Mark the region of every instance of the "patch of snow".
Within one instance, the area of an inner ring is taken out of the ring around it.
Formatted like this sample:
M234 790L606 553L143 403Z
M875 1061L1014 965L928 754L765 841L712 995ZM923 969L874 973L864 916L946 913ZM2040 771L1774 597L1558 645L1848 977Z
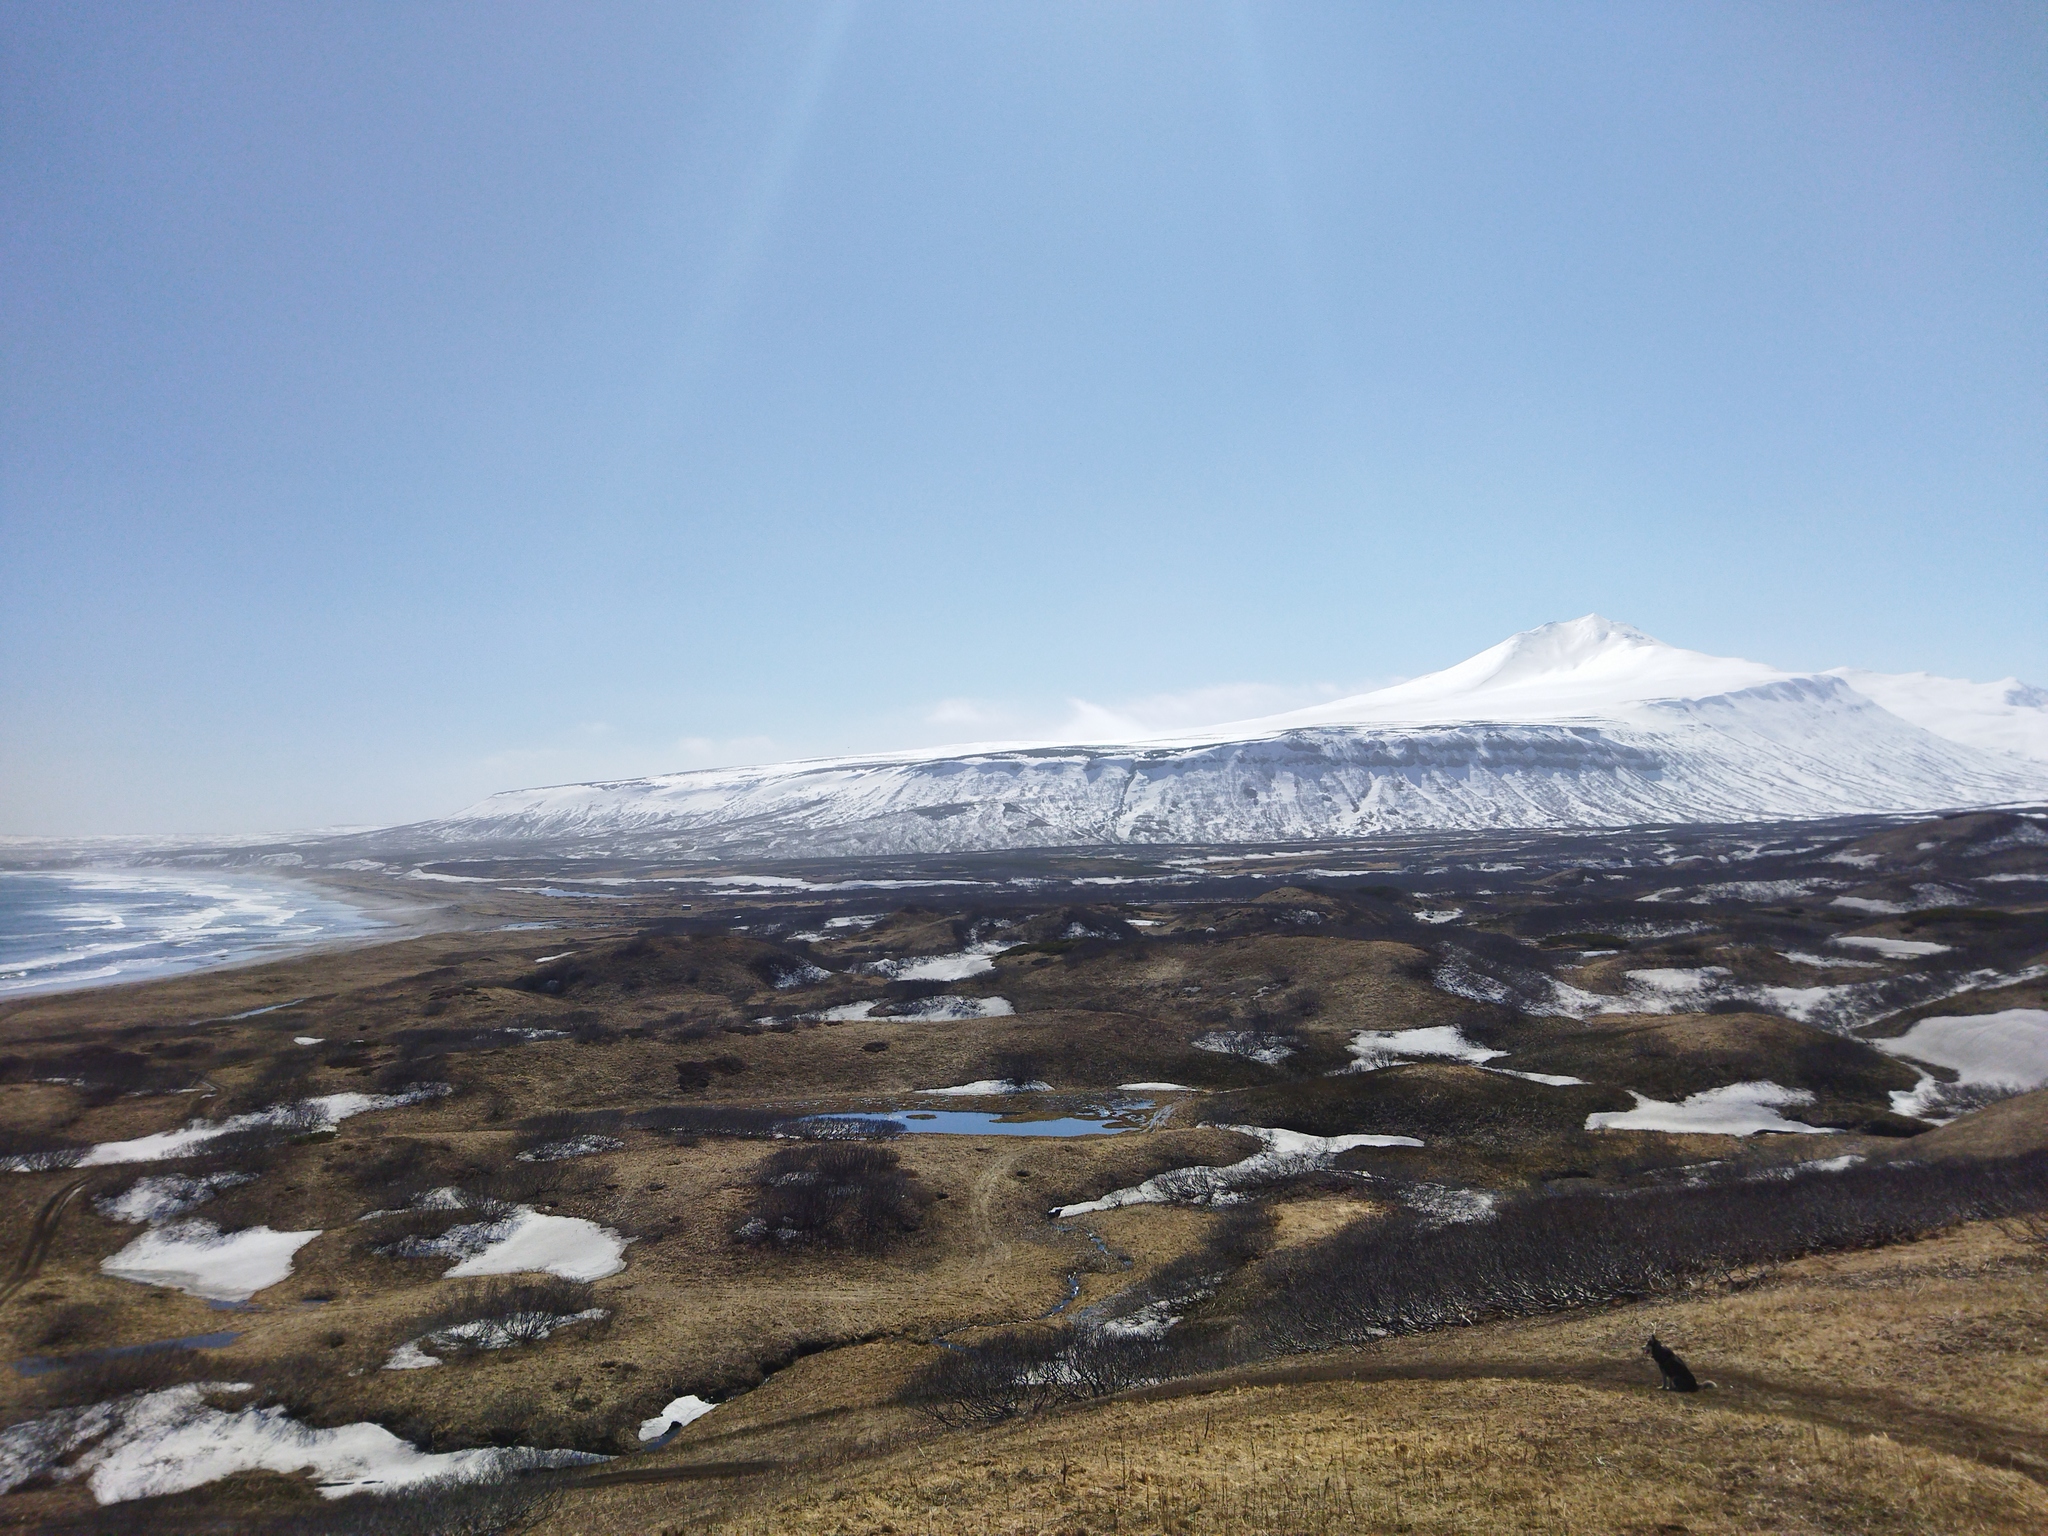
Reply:
M959 981L994 970L994 956L1016 946L1014 941L993 940L975 944L957 954L881 960L869 963L862 969L892 980L909 980Z
M1899 915L1912 910L1912 905L1883 899L1839 896L1830 901L1832 906L1879 915Z
M1870 1040L1871 1044L1890 1055L1945 1068L1957 1074L1953 1083L1944 1084L1927 1075L1911 1090L1896 1090L1890 1095L1894 1112L1931 1120L1944 1108L1964 1108L1989 1096L2006 1096L2048 1085L2048 1010L2021 1008L1987 1014L1923 1018L1897 1038ZM1969 1095L1956 1095L1958 1089L1976 1091Z
M1354 1033L1347 1049L1355 1060L1347 1070L1355 1072L1373 1071L1415 1058L1448 1059L1477 1065L1504 1056L1507 1052L1481 1047L1466 1040L1456 1026L1434 1026L1391 1031L1363 1030Z
M320 1230L277 1232L264 1225L224 1234L211 1221L193 1220L149 1228L98 1266L107 1275L140 1283L177 1289L194 1296L213 1301L243 1301L290 1276L295 1252L321 1234Z
M1719 883L1703 886L1687 899L1688 904L1707 905L1716 901L1737 900L1756 902L1783 901L1803 897L1822 889L1839 888L1840 882L1815 879L1797 880L1747 881Z
M131 1223L157 1223L181 1214L211 1199L216 1191L253 1181L254 1175L246 1173L220 1172L202 1176L162 1175L141 1177L119 1194L95 1199L93 1208L109 1219Z
M870 1020L878 1003L872 1000L835 1006L811 1015L802 1016L825 1022L853 1022ZM762 1023L775 1022L771 1019L763 1019Z
M324 1043L325 1037L297 1036L293 1038L295 1044L301 1046L310 1046Z
M45 1473L66 1481L83 1477L96 1502L103 1505L182 1492L247 1471L269 1471L290 1475L310 1469L323 1497L336 1498L372 1489L389 1491L431 1483L490 1481L538 1468L597 1463L608 1457L577 1451L487 1447L436 1454L424 1453L377 1424L363 1422L320 1430L293 1420L282 1406L226 1411L205 1402L206 1393L251 1391L242 1383L195 1383L144 1393L84 1408L67 1409L0 1431L0 1493Z
M1820 956L1801 951L1780 951L1787 960L1812 967L1840 969L1885 969L1880 962Z
M936 1096L954 1096L971 1097L996 1096L1035 1091L1049 1091L1051 1085L1042 1081L1018 1082L991 1079L977 1081L955 1086L916 1091L921 1094Z
M694 1395L684 1395L674 1399L655 1416L641 1422L637 1436L642 1442L657 1439L672 1427L679 1428L684 1427L712 1411L718 1405L704 1400Z
M595 1281L623 1270L626 1241L619 1233L582 1218L547 1215L520 1205L505 1216L457 1226L435 1238L406 1238L389 1250L399 1257L452 1257L459 1261L443 1273L450 1278L543 1271L573 1280Z
M128 1140L98 1144L87 1150L77 1166L86 1167L162 1160L190 1155L210 1141L243 1130L275 1126L301 1125L307 1131L332 1130L343 1120L365 1112L408 1105L453 1092L449 1085L435 1083L397 1095L374 1095L352 1092L333 1094L213 1122L197 1118L177 1131L162 1132ZM22 1158L13 1158L0 1165L12 1171L24 1171Z
M1413 914L1419 922L1431 924L1444 924L1454 921L1463 915L1463 908L1452 907L1441 909L1420 909Z
M1867 949L1890 958L1916 958L1952 952L1952 946L1928 941L1915 941L1877 936L1835 936L1828 942L1846 947Z
M501 1318L483 1319L436 1330L400 1345L386 1361L383 1370L402 1370L434 1367L443 1363L440 1357L426 1353L423 1345L451 1351L464 1349L495 1350L532 1342L544 1342L556 1329L580 1322L601 1320L610 1314L604 1308L591 1308L571 1314L520 1312Z
M1656 968L1627 971L1625 978L1638 1003L1665 1005L1653 1007L1645 1007L1644 1011L1679 1011L1685 1006L1704 1003L1731 974L1725 967L1707 966L1695 969Z
M1498 1204L1498 1196L1489 1191L1459 1188L1431 1183L1416 1183L1397 1187L1394 1192L1404 1205L1426 1219L1428 1224L1437 1226L1467 1223L1491 1219Z
M1209 1031L1189 1042L1193 1048L1214 1053L1235 1055L1264 1065L1275 1066L1295 1052L1295 1046L1280 1036L1249 1030Z
M1183 1085L1167 1082L1131 1082L1117 1085L1121 1091L1138 1092L1189 1092L1196 1091Z
M850 929L863 930L879 923L886 917L887 913L853 914L829 918L824 925L826 929Z
M1994 883L2048 882L2048 874L2038 873L1998 873L1979 877L1982 881Z
M626 1144L619 1138L597 1134L587 1134L578 1137L544 1144L517 1154L517 1161L542 1162L572 1159L620 1149Z
M1181 1320L1182 1314L1173 1309L1203 1298L1197 1296L1185 1298L1162 1298L1149 1301L1131 1313L1099 1323L1091 1331L1100 1337L1112 1339L1161 1338Z
M917 1000L897 1007L887 1016L906 1020L945 1021L1014 1016L1014 1006L1002 997L973 997L945 994Z
M1262 1141L1261 1150L1234 1164L1223 1166L1195 1166L1167 1171L1132 1187L1116 1190L1095 1200L1055 1208L1050 1214L1058 1220L1140 1204L1192 1203L1210 1205L1235 1204L1241 1197L1238 1191L1323 1168L1339 1154L1355 1147L1422 1147L1422 1141L1404 1136L1351 1135L1323 1138L1288 1130L1241 1125L1217 1126Z
M1586 1085L1587 1080L1573 1076L1556 1074L1548 1074L1485 1066L1484 1070L1541 1084L1554 1087Z
M538 965L549 963L558 960L571 957L580 952L572 951L566 951L535 958L532 963Z
M1587 1117L1586 1130L1641 1130L1697 1134L1751 1135L1760 1132L1833 1134L1827 1129L1784 1118L1777 1110L1813 1102L1812 1092L1789 1088L1768 1081L1740 1082L1692 1094L1680 1103L1660 1102L1630 1089L1636 1103L1632 1111L1594 1112Z
M774 976L772 985L779 990L811 985L830 979L831 973L822 967L809 963L804 963L784 970Z
M1834 1157L1806 1161L1793 1165L1793 1172L1841 1172L1866 1161L1865 1156L1858 1154L1844 1154Z

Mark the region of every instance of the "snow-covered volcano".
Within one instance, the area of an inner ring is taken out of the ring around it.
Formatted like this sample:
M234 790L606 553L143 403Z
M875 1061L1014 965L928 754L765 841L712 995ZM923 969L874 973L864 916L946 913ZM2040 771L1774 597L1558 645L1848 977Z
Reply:
M1263 843L1402 830L1775 820L1874 812L1911 812L2048 797L2048 763L1951 739L1882 707L1836 674L1799 674L1668 646L1628 626L1593 616L1525 631L1453 667L1402 684L1288 714L1139 742L987 745L706 771L496 794L453 817L389 833L420 845L592 841L651 850L770 856L878 854L1128 843Z

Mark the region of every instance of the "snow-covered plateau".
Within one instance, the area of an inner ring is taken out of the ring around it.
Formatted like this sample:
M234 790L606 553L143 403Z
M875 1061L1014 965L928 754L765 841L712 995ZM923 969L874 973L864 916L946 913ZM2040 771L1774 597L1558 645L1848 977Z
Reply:
M1529 629L1445 671L1304 710L1151 741L1059 744L1000 744L712 770L499 793L453 816L376 835L413 850L462 845L592 842L729 856L874 855L1058 846L1263 843L1417 830L1743 822L1950 809L2048 798L2048 693L2018 683L1976 684L1915 674L1797 673L1668 646L1626 625L1593 616Z

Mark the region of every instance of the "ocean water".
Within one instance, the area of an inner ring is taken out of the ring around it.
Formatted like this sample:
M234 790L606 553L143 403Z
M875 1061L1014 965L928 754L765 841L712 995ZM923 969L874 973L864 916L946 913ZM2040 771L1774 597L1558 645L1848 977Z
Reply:
M0 871L0 998L113 984L184 973L275 955L373 932L388 925L353 904L303 883L261 875L164 869L101 868L58 871Z

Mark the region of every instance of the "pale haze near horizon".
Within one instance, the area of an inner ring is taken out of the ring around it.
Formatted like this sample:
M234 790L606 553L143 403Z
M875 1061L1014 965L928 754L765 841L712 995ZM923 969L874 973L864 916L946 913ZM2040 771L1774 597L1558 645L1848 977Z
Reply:
M1802 670L1842 665L2048 682L2046 14L2038 6L138 6L86 5L0 11L0 720L0 832L233 832L418 819L507 787L843 751L1181 725L1267 713L1446 666L1527 626L1597 610L1676 644Z

